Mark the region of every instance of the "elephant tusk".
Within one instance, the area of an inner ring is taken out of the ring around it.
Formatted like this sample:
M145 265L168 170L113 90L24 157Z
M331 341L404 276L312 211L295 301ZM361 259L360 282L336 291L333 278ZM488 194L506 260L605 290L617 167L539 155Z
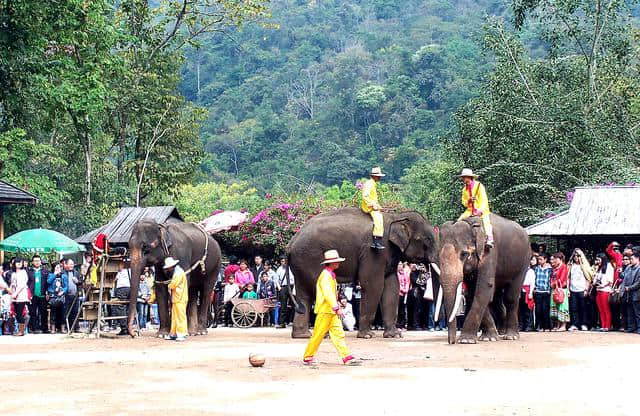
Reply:
M443 290L441 286L438 292L435 309L435 315L434 322L438 322L440 317L440 313L443 297L443 293L442 295Z
M433 263L431 263L431 266L434 271L439 275L440 275L440 270L437 264Z
M458 284L456 291L456 296L454 306L452 311L450 311L448 322L451 323L455 318L458 310L462 301L462 282Z

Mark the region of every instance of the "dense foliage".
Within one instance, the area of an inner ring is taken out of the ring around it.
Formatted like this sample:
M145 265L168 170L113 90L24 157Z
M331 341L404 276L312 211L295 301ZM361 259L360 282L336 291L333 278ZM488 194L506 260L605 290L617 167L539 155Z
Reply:
M566 193L574 187L594 183L640 181L638 150L640 115L638 7L635 1L609 0L505 1L497 0L153 0L0 0L0 177L39 196L37 207L10 207L7 214L7 233L34 226L50 227L75 236L106 221L120 205L175 204L187 220L200 220L216 209L247 209L254 218L262 212L264 217L233 236L235 244L249 239L278 251L306 215L332 207L357 204L356 181L376 164L386 172L383 201L420 210L436 224L456 217L460 212L457 174L464 165L476 169L487 186L493 211L529 224L566 205Z

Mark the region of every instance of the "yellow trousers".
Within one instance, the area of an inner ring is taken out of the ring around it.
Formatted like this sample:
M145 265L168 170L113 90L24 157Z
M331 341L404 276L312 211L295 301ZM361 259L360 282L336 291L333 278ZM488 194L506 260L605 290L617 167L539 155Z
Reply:
M186 303L172 303L171 312L171 324L170 335L187 335L188 332L187 325L186 309L187 305Z
M372 218L373 222L373 231L372 233L374 237L382 237L384 232L383 225L383 216L381 212L379 211L374 210L369 213Z
M489 237L493 238L493 234L492 225L490 221L490 214L488 213L483 213L483 215L481 215L481 218L484 230L488 237ZM471 210L467 210L459 217L458 221L462 220L471 216Z
M306 349L304 353L304 359L306 360L310 359L316 354L319 347L327 332L329 333L332 342L343 360L350 355L350 353L345 342L345 334L343 329L342 322L336 314L332 313L319 313L316 317L313 332Z

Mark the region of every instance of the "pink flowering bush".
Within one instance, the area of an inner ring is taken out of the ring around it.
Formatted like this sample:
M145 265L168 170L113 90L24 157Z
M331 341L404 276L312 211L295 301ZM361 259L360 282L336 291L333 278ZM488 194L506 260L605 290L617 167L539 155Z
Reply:
M220 233L215 236L226 251L249 256L258 253L268 257L284 253L286 246L293 236L297 233L307 220L320 213L327 212L337 208L348 207L358 207L360 202L360 189L362 185L361 181L355 184L345 181L341 186L337 185L324 189L322 195L286 196L288 197L266 194L264 200L264 207L254 214L243 224L235 230ZM383 209L388 210L404 210L392 190L383 185L381 189L383 197Z

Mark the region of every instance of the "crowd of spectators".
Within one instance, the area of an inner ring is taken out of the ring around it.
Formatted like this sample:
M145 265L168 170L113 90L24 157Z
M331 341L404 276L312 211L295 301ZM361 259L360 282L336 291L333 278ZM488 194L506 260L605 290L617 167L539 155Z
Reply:
M640 246L628 245L621 251L619 243L613 242L601 253L596 253L591 259L577 247L567 260L561 251L548 255L543 244L534 252L524 279L519 308L520 331L557 331L596 330L606 332L612 330L640 333ZM74 321L84 297L85 282L91 266L90 255L78 268L70 258L46 266L39 255L34 255L30 262L18 256L0 267L0 330L2 334L48 333L65 332ZM229 263L220 270L212 301L212 324L231 326L232 298L269 299L274 306L266 316L265 325L284 328L292 322L294 313L289 294L295 292L295 277L288 266L286 257L279 257L276 267L258 255L251 262L231 256ZM434 294L435 270L429 265L400 262L397 266L396 275L399 283L397 328L410 331L419 330L436 331L448 328L443 307L437 315ZM137 298L137 315L141 329L158 323L157 307L153 302L153 270L147 266L141 276ZM343 325L346 331L358 330L361 287L356 283L339 285L339 303L344 313ZM123 300L129 300L131 272L122 261L115 282L112 297ZM127 314L127 304L110 307L106 313L121 316ZM456 312L458 329L463 325L466 306L464 301ZM379 307L373 322L373 329L383 329L382 315ZM125 320L110 324L125 329ZM311 313L311 326L314 318Z
M525 277L520 302L520 326L522 331L559 331L594 330L606 332L613 330L640 333L640 246L627 245L622 252L619 243L611 242L603 252L595 254L591 263L585 253L579 248L574 249L567 263L563 252L557 252L549 256L546 252L546 247L542 244L531 260L530 267Z

